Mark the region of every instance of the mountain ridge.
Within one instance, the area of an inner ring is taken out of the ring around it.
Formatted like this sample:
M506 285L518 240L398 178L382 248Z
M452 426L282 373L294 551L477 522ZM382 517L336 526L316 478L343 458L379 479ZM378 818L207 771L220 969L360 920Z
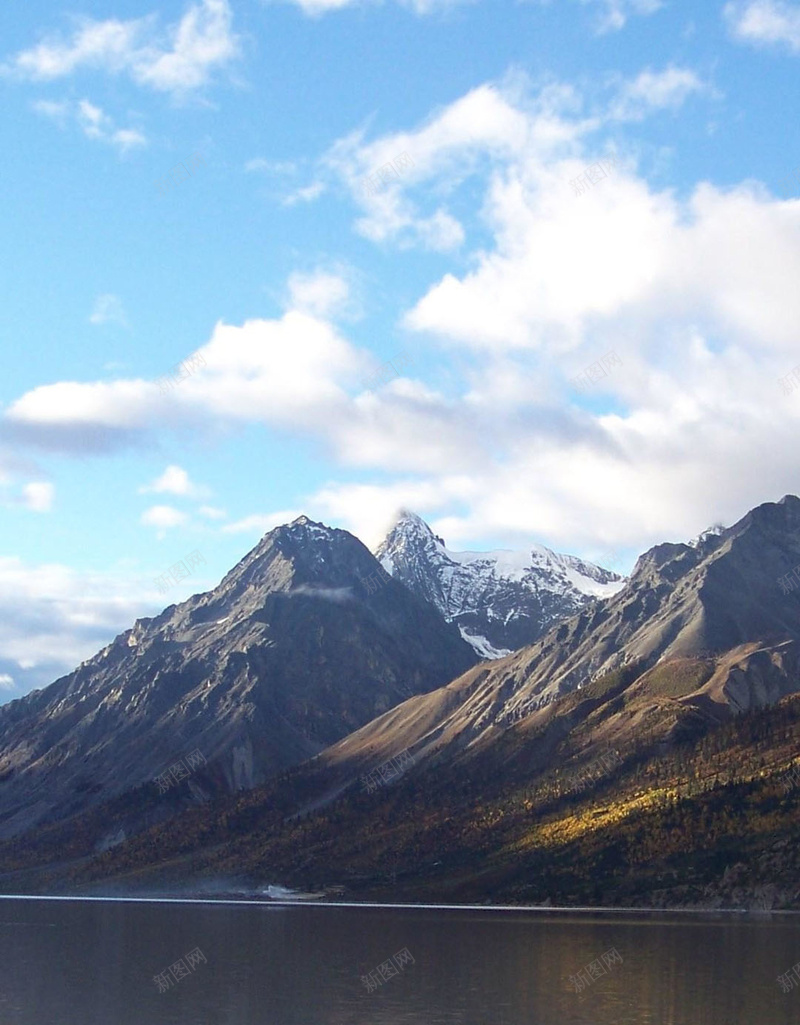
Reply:
M567 903L689 892L698 900L728 891L725 872L763 884L743 861L753 853L721 801L738 794L761 839L775 846L795 836L800 797L775 804L779 780L793 762L800 735L800 588L783 591L778 582L800 562L800 498L790 497L754 508L730 527L705 533L693 543L662 542L641 555L623 589L554 625L538 641L501 659L475 664L439 687L409 696L307 759L245 794L221 798L221 805L191 809L137 837L127 835L133 807L148 796L135 791L86 814L74 828L39 830L12 847L0 843L0 863L10 873L20 873L26 849L39 865L24 877L33 886L98 887L163 880L233 877L316 890L324 879L371 898L393 899L383 872L387 857L397 859L407 899L482 899L488 891L517 899L544 899L547 885ZM712 848L680 831L683 821L713 822ZM796 901L788 890L794 863L774 856L783 901ZM364 794L364 780L402 762L401 771ZM703 878L703 889L668 881L682 858L687 878ZM587 858L604 867L598 883L584 877ZM49 859L67 845L72 860L58 868ZM645 834L650 859L637 856L634 840ZM634 875L628 885L614 866L621 860ZM373 599L398 583L385 576ZM8 874L3 884L19 888L22 876ZM774 742L764 730L768 721L776 731ZM659 861L662 849L678 862Z
M473 651L435 611L387 576L371 594L363 583L382 571L362 542L348 533L300 518L269 533L212 589L137 622L92 658L52 685L0 709L0 835L11 835L49 816L72 814L95 799L75 792L76 780L109 796L155 776L184 750L201 748L209 764L217 763L227 789L252 786L291 764L298 763L411 694L440 685L476 660ZM201 795L208 797L219 784L208 772L195 780Z
M500 658L538 638L553 622L563 619L585 605L593 598L610 596L623 586L624 577L574 556L559 554L542 545L534 545L523 551L459 552L449 549L418 514L404 508L374 553L386 571L439 610L446 620L457 624L462 635L482 658Z

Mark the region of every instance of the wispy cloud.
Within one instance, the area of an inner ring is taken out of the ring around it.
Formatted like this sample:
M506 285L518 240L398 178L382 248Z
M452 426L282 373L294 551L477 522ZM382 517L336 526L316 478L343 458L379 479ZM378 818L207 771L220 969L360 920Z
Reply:
M32 105L35 111L54 120L63 128L69 119L76 122L86 137L112 145L124 154L133 149L147 146L147 138L140 130L132 128L117 129L115 121L100 108L86 99L74 102L37 101Z
M140 520L143 525L155 527L159 530L160 536L164 536L164 532L171 528L183 525L189 519L185 513L171 506L165 505L157 505L149 508L142 515Z
M110 323L125 327L129 326L123 305L119 297L113 294L107 293L97 297L89 319L91 324L100 325Z
M634 15L650 15L659 10L663 5L663 0L580 0L583 4L587 3L600 6L600 15L598 23L598 31L602 33L620 30L625 26L629 18Z
M32 511L43 513L51 510L55 492L55 488L53 484L48 482L31 482L24 485L22 489L22 501L25 507Z
M228 0L201 0L190 7L178 23L161 30L156 15L125 21L110 19L101 21L81 17L70 37L50 36L32 48L19 52L2 66L5 73L35 81L50 81L66 77L80 70L102 71L109 74L125 74L138 84L179 97L208 84L213 72L230 64L239 55L239 43L232 29L233 14Z
M800 52L800 6L779 0L747 0L747 2L735 2L727 3L724 9L724 15L732 35L740 41L763 45L774 44L784 44L794 53Z
M0 688L9 689L15 684L18 693L25 693L35 686L45 686L89 657L123 630L130 628L137 617L154 614L164 605L144 573L134 574L126 560L104 572L79 572L65 565L28 563L18 558L0 556Z
M247 161L244 166L244 170L249 173L257 172L271 174L293 174L297 169L296 163L289 161L273 161L262 157L258 157Z
M211 520L219 520L227 518L227 512L223 509L206 505L202 505L198 510L199 515Z
M181 496L192 497L207 493L206 489L199 487L192 483L186 470L175 464L168 466L161 475L152 482L139 488L139 493L168 493Z
M273 2L292 3L302 10L304 14L314 17L353 6L360 6L375 2L375 0L273 0ZM466 3L476 2L476 0L396 0L400 5L409 9L419 15L427 15L447 10ZM377 0L378 4L383 0Z
M614 120L640 120L655 111L667 109L677 110L692 94L710 92L710 87L691 68L671 66L661 71L644 70L637 77L623 83L616 98L612 102L609 114Z
M316 181L307 186L301 187L295 190L286 196L283 201L283 205L288 206L292 206L302 202L307 203L313 202L326 192L326 186L324 182Z
M319 269L309 273L295 272L288 277L289 307L323 318L333 318L353 311L350 285L344 274Z
M578 0L582 5L588 6L597 11L596 30L598 34L622 30L632 16L646 16L655 13L664 6L664 0ZM521 0L521 2L537 3L542 6L549 6L554 0Z

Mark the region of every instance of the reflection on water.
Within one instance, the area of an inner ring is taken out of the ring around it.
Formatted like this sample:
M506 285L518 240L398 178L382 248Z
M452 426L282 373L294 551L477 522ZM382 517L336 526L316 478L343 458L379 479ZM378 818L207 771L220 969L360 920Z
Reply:
M792 915L648 915L467 910L257 906L231 904L0 900L0 1021L5 1025L348 1025L440 1025L447 1023L490 1025L788 1025L800 1020L800 988L783 993L776 978L800 960L800 918Z

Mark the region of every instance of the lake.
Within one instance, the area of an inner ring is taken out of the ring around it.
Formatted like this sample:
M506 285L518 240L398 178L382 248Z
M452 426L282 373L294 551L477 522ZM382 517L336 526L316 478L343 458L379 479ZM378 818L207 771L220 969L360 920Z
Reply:
M347 1025L641 1025L789 1025L800 1020L800 983L779 985L776 979L800 960L800 917L794 914L652 913L282 905L212 902L154 902L0 898L0 1021L5 1025Z

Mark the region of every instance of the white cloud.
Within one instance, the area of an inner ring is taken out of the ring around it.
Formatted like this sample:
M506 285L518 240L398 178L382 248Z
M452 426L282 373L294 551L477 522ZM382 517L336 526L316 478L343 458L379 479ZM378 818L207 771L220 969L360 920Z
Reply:
M147 145L147 137L137 129L116 129L113 119L88 100L83 99L75 103L40 101L33 104L34 110L58 122L62 128L68 118L77 123L87 138L94 139L113 146L123 155L130 150ZM113 295L99 298L113 300Z
M342 522L368 547L373 548L382 540L401 508L409 508L430 519L439 508L446 508L448 503L473 496L473 488L466 480L453 476L434 480L401 479L385 485L344 483L324 486L311 497L309 504L314 516L326 521Z
M148 485L139 488L139 493L169 493L184 496L195 496L204 491L192 483L187 472L179 466L173 464L168 466L161 475Z
M116 19L100 22L89 19L82 19L70 42L52 38L16 55L6 69L16 71L19 75L36 80L52 80L70 74L82 66L101 68L118 72L128 67L138 39L147 25L146 20L122 22Z
M14 679L9 673L0 673L0 689L5 690L14 690L16 686Z
M212 69L226 65L239 54L238 42L232 32L233 13L227 0L203 0L188 10L175 30L172 49L158 54L154 60L141 60L136 70L137 80L160 90L178 93L204 86Z
M140 521L143 525L156 527L163 531L184 524L187 520L187 515L181 511L171 506L165 505L156 505L147 509L142 515Z
M376 2L376 0L282 0L280 1L293 3L302 10L304 14L314 17L353 6ZM401 5L420 15L426 15L452 8L465 3L475 2L475 0L397 0Z
M600 33L619 30L625 26L629 17L633 15L650 15L659 10L663 5L663 0L581 0L582 3L598 4L601 8L601 14L598 26Z
M107 119L102 110L86 100L81 100L78 104L78 118L86 135L91 138L103 138L108 130L103 128L103 122Z
M101 294L96 300L89 319L92 324L99 325L110 323L116 324L127 328L128 323L124 308L119 297L113 294Z
M634 79L625 83L611 107L610 117L620 120L640 120L653 111L663 109L676 109L682 105L691 94L707 92L709 88L692 69L672 66L660 72L645 70Z
M199 514L208 519L215 520L225 519L227 517L227 513L225 510L203 504L198 510Z
M32 103L32 108L37 112L58 122L63 126L71 110L71 104L67 101L53 101L39 100Z
M437 192L426 188L426 193L435 196L424 213L410 196L420 183L445 182L448 192L478 170L502 163L525 146L532 123L499 88L487 85L478 87L437 114L414 133L398 133L366 144L360 131L338 141L323 160L326 166L343 180L366 213L355 225L360 234L379 243L396 239L403 243L418 243L435 250L446 251L462 243L465 231L455 216L437 203ZM575 101L569 91L544 90L536 103L542 115L538 122L542 143L555 142L564 133L575 136L579 130L559 117L559 108ZM398 174L372 191L365 189L364 183L386 165L394 165Z
M33 389L10 406L0 424L4 436L19 444L30 444L46 450L85 453L109 452L125 446L141 445L149 416L157 424L159 412L163 423L176 422L175 411L168 408L167 396L161 397L158 385L144 380L119 380L108 382L62 382Z
M30 510L36 512L50 512L55 492L54 484L47 482L31 482L23 486L22 491L22 496L23 504Z
M733 36L741 41L759 44L785 44L794 53L800 52L800 6L779 0L747 0L747 2L735 2L727 3L724 8L724 15Z
M377 389L357 391L373 360L318 316L292 309L279 319L217 325L201 352L206 364L165 397L148 381L60 382L35 389L14 401L3 422L20 439L85 451L90 428L112 446L189 424L217 428L253 422L313 440L325 448L338 476L308 500L308 514L335 518L370 538L399 505L410 505L443 522L454 540L491 536L516 544L536 537L555 546L639 545L691 536L715 520L730 520L758 502L794 489L796 478L795 436L800 413L776 383L796 362L796 325L800 316L800 203L777 201L756 181L722 189L703 182L683 195L652 185L637 172L635 159L611 114L587 116L574 91L554 85L532 98L513 85L476 89L413 131L369 142L354 137L328 155L348 181L386 156L406 151L415 157L406 177L448 203L468 176L470 195L479 194L480 234L475 242L465 221L465 255L427 288L409 312L404 325L420 337L411 348L425 352L428 383L416 380L417 368ZM624 361L585 398L575 394L568 381L612 348ZM627 153L618 169L578 197L568 183L612 147ZM294 513L242 518L220 530L263 532ZM429 211L409 212L410 231ZM711 465L716 487L706 486Z
M283 205L288 206L292 206L300 202L313 202L326 192L326 187L324 183L320 181L315 181L309 185L295 190L286 196L283 200Z
M290 174L296 172L296 166L293 162L287 161L273 161L259 157L247 161L244 166L245 171L249 173L256 172L261 172L275 174Z
M147 145L147 138L143 133L135 129L114 129L106 140L116 147L123 153L127 152L128 150Z
M319 318L334 318L348 312L351 308L351 289L348 281L343 274L318 269L309 273L296 272L290 275L288 285L290 307Z
M481 225L493 239L468 255L471 271L445 274L411 310L405 324L461 355L472 349L476 361L467 372L472 387L452 401L410 382L356 400L357 413L338 431L338 456L345 464L370 465L401 479L382 485L331 484L313 498L325 515L341 519L365 537L378 535L390 513L402 504L444 516L455 505L469 510L446 521L459 538L491 535L523 540L537 535L556 544L580 542L588 528L602 543L647 543L667 537L689 536L698 523L737 516L752 504L794 489L796 474L791 439L798 415L785 401L776 414L777 378L796 362L794 332L800 301L793 283L800 272L799 204L775 202L757 182L725 190L701 183L685 201L650 187L627 157L622 168L577 198L568 183L609 146L586 141L604 125L602 116L583 117L567 91L551 90L550 101L523 103L509 91L483 87L445 109L414 133L399 133L366 145L359 134L341 142L328 157L349 184L398 151L414 154L409 180L440 192L470 175L486 179ZM621 88L605 120L678 105L707 86L689 69L644 72ZM624 354L624 367L596 387L597 414L569 400L566 381L614 346ZM737 446L770 453L769 460L742 482ZM370 215L386 236L405 227L387 205ZM713 495L699 496L709 462L720 484ZM752 264L747 251L767 254L765 266Z
M176 388L162 395L156 382L140 380L83 383L64 382L38 387L19 398L6 412L4 427L15 439L66 451L107 451L126 444L140 443L150 431L188 424L199 429L215 419L217 423L258 422L316 432L316 425L336 417L348 404L343 385L357 380L368 368L371 361L341 337L331 325L308 314L291 309L280 320L251 320L240 326L217 324L210 341L198 350L206 362Z
M478 256L476 269L459 278L449 273L422 298L406 319L410 327L478 348L574 350L594 337L597 345L611 344L621 328L628 332L636 325L654 334L677 317L714 318L715 328L731 341L757 343L774 353L791 350L791 324L800 312L800 297L791 288L787 265L797 267L800 230L793 206L775 203L756 187L743 186L726 192L702 184L684 205L669 194L652 191L634 175L618 172L598 183L590 192L576 198L568 187L586 161L560 161L558 173L544 181L536 168L523 169L492 189L491 218L497 245ZM751 245L770 255L756 268L745 254Z
M48 684L76 667L81 661L90 657L120 632L132 626L137 617L153 614L163 608L163 600L158 596L154 581L131 575L129 567L120 566L103 573L81 573L60 564L32 564L15 557L0 557L0 687L6 690L10 678L20 694Z
M631 16L645 16L653 14L664 6L664 0L579 0L582 5L598 9L598 16L596 24L597 33L601 34L622 29ZM542 6L549 6L553 0L521 0L521 2L528 2L537 3Z
M396 242L402 247L415 244L444 253L463 245L467 239L465 228L446 203L466 179L487 176L496 188L524 162L527 176L538 174L542 180L557 169L558 162L585 151L585 139L605 126L618 122L639 120L659 109L677 110L692 94L713 92L691 68L670 66L662 70L645 70L632 79L610 78L605 88L611 98L593 96L589 102L571 87L552 82L531 96L524 78L511 76L501 85L483 84L441 110L414 131L398 132L367 142L360 130L340 139L323 158L323 165L343 181L364 213L355 223L356 231L374 242ZM486 192L482 217L491 216L492 190ZM391 164L395 171L381 183L377 172ZM593 109L585 114L582 108L591 102Z
M5 72L33 80L48 81L68 76L81 69L101 70L111 74L127 74L137 83L179 97L206 84L215 70L226 66L239 55L238 41L232 30L232 11L227 0L201 0L191 5L178 23L160 32L154 16L126 21L111 19L103 21L81 18L70 39L52 37L27 50L18 53L4 67Z

